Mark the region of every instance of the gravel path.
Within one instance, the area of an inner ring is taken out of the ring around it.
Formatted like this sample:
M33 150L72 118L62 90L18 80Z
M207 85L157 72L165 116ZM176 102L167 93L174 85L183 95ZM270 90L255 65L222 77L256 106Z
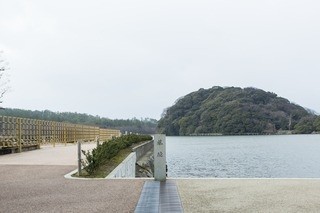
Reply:
M176 180L178 187L183 207L186 213L191 212L271 212L320 212L320 180L314 179L190 179L188 180Z
M73 166L33 166L25 165L21 166L17 165L0 165L0 180L1 184L0 197L0 212L133 212L139 199L144 182L144 180L67 180L62 176L76 168Z

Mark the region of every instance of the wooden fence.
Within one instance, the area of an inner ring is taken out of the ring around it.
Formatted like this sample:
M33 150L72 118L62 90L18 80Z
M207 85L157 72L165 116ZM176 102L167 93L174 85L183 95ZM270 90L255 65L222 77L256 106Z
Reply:
M34 147L39 148L41 144L51 143L54 147L56 143L73 143L79 140L88 141L95 141L98 137L100 141L104 141L121 135L120 130L109 129L105 129L97 127L91 126L82 125L60 122L32 119L13 117L4 116L0 116L0 149L15 149L19 152L30 147Z

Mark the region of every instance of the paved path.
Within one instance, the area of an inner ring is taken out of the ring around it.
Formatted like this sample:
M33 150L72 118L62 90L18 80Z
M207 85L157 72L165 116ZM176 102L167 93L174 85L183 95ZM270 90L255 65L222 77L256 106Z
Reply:
M133 212L138 201L144 181L139 180L67 180L63 176L75 168L72 166L56 166L0 165L0 180L1 184L0 197L0 212L82 212Z
M51 145L45 145L41 146L41 149L33 150L20 153L16 153L4 155L0 155L0 165L58 165L72 165L77 166L77 144L67 144L67 147L63 144L58 144L54 147ZM96 147L96 143L83 143L82 146L82 150L87 150L92 149Z
M133 212L139 199L142 188L145 180L73 180L65 179L64 175L75 169L76 169L77 159L76 145L69 145L65 148L63 144L54 148L50 146L37 150L14 154L0 156L0 212L60 212ZM94 147L94 145L86 144L83 148L88 149Z

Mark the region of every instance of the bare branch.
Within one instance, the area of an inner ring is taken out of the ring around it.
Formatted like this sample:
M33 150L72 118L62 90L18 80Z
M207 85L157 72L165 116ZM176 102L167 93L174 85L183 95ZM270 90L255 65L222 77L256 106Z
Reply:
M9 82L9 80L5 77L7 77L6 72L9 68L9 64L3 57L3 51L0 51L0 103L2 103L2 99L7 92L8 92L9 88L8 84Z

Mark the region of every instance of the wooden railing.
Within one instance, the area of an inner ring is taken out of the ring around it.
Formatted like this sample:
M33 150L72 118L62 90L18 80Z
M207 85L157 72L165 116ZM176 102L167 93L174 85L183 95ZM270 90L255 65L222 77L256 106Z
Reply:
M4 116L0 116L0 149L9 149L7 148L16 149L19 153L25 148L31 147L35 147L39 148L41 144L51 143L54 147L56 143L73 143L79 140L88 141L93 141L99 139L100 141L104 141L121 135L120 130L110 129L106 129L92 126L82 125L60 122L32 119L13 117Z

